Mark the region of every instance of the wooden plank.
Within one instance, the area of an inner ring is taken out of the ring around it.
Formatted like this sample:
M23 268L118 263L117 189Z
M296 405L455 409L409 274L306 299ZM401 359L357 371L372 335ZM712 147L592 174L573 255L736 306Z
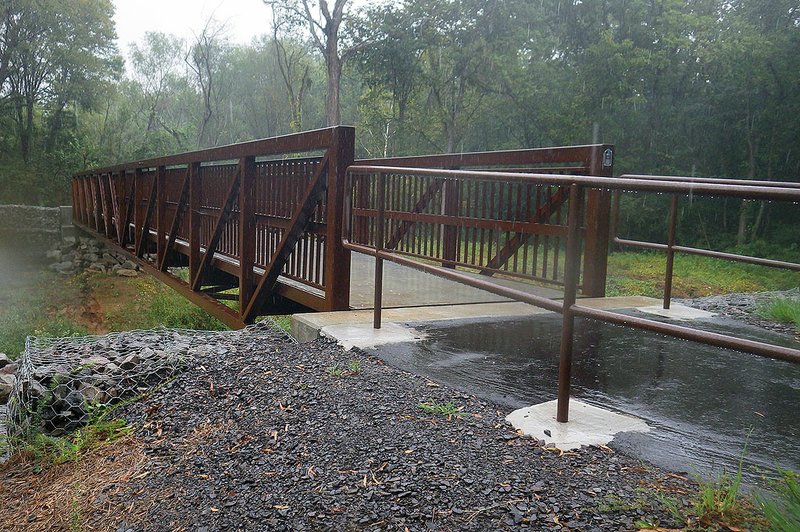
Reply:
M329 161L327 157L320 162L315 175L307 186L306 190L293 215L290 229L285 232L274 253L249 302L242 313L242 319L247 323L251 323L268 295L272 291L279 276L312 215L317 203L322 197L326 187L326 179L324 179L328 173ZM325 243L330 246L330 241Z
M215 223L212 235L198 266L196 274L191 279L191 284L192 290L197 290L201 287L202 277L205 271L209 266L211 260L216 250L232 209L235 200L238 193L241 179L241 167L238 167L228 188L225 201Z

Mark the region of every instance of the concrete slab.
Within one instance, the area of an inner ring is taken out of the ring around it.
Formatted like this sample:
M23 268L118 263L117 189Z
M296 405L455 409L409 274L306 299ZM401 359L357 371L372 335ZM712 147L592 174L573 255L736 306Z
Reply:
M660 300L655 298L643 296L616 296L612 297L592 298L581 298L576 302L580 305L601 310L611 310L642 307L647 306L653 306L659 304Z
M384 309L382 313L383 323L406 323L429 322L464 319L513 317L525 317L549 313L551 312L522 302L503 302L433 306ZM300 343L312 341L319 337L321 329L333 325L348 325L367 324L371 327L373 316L373 310L355 310L349 311L296 314L292 316L292 334ZM580 304L593 308L610 309L637 308L658 303L658 299L636 296L630 297L587 298L580 300Z
M524 303L514 302L491 303L384 309L382 313L383 324L398 323L432 322L463 319L498 317L524 317L547 313L548 311ZM373 310L356 310L336 312L296 314L292 316L292 334L300 343L312 341L318 337L321 329L333 325L346 325L367 324L371 327L373 316Z
M319 331L322 335L336 340L346 351L356 347L363 349L373 348L382 345L394 343L406 343L419 341L424 338L423 334L411 328L392 323L382 324L382 329L374 329L371 323L367 324L355 324L331 325L323 328Z
M645 313L657 315L668 318L678 320L686 320L705 319L713 317L713 313L706 311L689 307L681 304L672 303L669 309L664 309L662 305L658 305L639 307L634 307L638 310Z
M570 401L569 421L565 423L556 422L556 400L536 405L519 409L510 413L506 418L513 426L525 434L544 440L547 444L551 444L560 449L567 450L579 448L584 445L606 445L620 432L648 432L650 429L644 421L634 417L613 412L575 400Z
M511 301L506 298L456 282L445 279L388 261L384 261L383 292L383 308L465 304ZM359 253L351 253L351 283L350 306L355 309L373 309L374 293L374 275L375 261L373 257ZM560 290L523 283L507 279L492 278L494 282L501 285L511 287L548 298L557 299L563 296ZM471 275L484 278L476 273Z

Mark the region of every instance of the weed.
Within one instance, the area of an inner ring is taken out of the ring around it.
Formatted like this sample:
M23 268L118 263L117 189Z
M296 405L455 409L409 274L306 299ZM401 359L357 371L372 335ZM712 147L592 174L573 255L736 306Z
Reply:
M427 413L449 418L454 417L459 417L465 415L463 411L463 407L457 407L454 402L450 401L446 403L438 403L435 401L431 401L427 402L421 403L417 406Z
M291 316L287 315L276 315L270 317L271 321L278 327L285 331L287 333L291 335L291 325L292 321Z
M357 360L353 359L355 360L350 360L348 364L348 368L351 374L356 374L360 373L361 369L362 369L361 362Z
M758 308L757 312L761 317L783 323L792 324L800 331L800 299L788 298L776 298L765 303Z
M340 377L345 375L345 370L337 365L333 365L326 368L326 372L327 372L329 376L336 377Z
M69 462L77 461L91 451L127 435L132 431L132 427L123 419L116 419L110 420L100 419L64 437L49 436L42 433L36 433L27 443L24 448L26 452L31 454L38 468Z
M73 499L70 504L70 532L79 532L85 530L82 523L83 523L84 519L77 500Z
M800 530L800 481L796 472L787 470L780 470L781 479L772 483L771 487L774 493L768 495L764 494L757 494L756 499L770 524L770 529L778 531L787 532Z
M359 374L361 370L361 363L357 360L354 359L349 361L346 369L336 364L332 366L327 367L325 371L328 375L332 377L336 377L351 376Z

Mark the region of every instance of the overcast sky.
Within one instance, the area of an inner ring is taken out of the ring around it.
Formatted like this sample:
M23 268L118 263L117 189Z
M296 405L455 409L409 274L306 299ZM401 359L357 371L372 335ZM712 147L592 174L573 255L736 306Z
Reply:
M141 41L145 31L155 31L174 34L189 40L202 29L208 19L213 15L215 19L226 24L230 40L237 43L249 43L254 36L269 32L269 24L270 9L260 0L113 0L116 10L115 16L116 28L119 39L118 43L120 52L127 57L130 43Z

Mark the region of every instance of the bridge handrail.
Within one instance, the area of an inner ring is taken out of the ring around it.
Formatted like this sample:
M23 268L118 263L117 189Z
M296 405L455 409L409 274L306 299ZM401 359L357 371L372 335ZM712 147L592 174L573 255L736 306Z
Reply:
M619 178L544 174L410 168L375 165L353 165L348 170L348 176L365 174L377 176L375 195L377 217L374 227L376 237L374 246L354 243L344 234L343 245L348 249L372 255L375 259L375 282L374 325L376 329L381 327L383 261L387 260L482 289L513 299L562 313L562 331L560 351L557 420L561 422L568 422L571 366L575 316L580 316L596 320L659 333L711 345L800 364L800 350L701 330L584 306L575 302L579 280L580 243L582 231L585 192L593 189L644 192L673 193L673 220L677 211L677 194L685 194L800 202L800 188L765 185L726 184L683 179ZM385 180L386 175L420 175L455 180L469 180L512 181L565 186L569 188L568 221L567 225L564 296L560 303L503 286L488 279L477 279L443 266L412 260L384 247L385 236L384 232L386 191ZM670 243L666 246L675 252L674 224L670 231ZM346 221L350 219L352 207L349 203L345 208Z

